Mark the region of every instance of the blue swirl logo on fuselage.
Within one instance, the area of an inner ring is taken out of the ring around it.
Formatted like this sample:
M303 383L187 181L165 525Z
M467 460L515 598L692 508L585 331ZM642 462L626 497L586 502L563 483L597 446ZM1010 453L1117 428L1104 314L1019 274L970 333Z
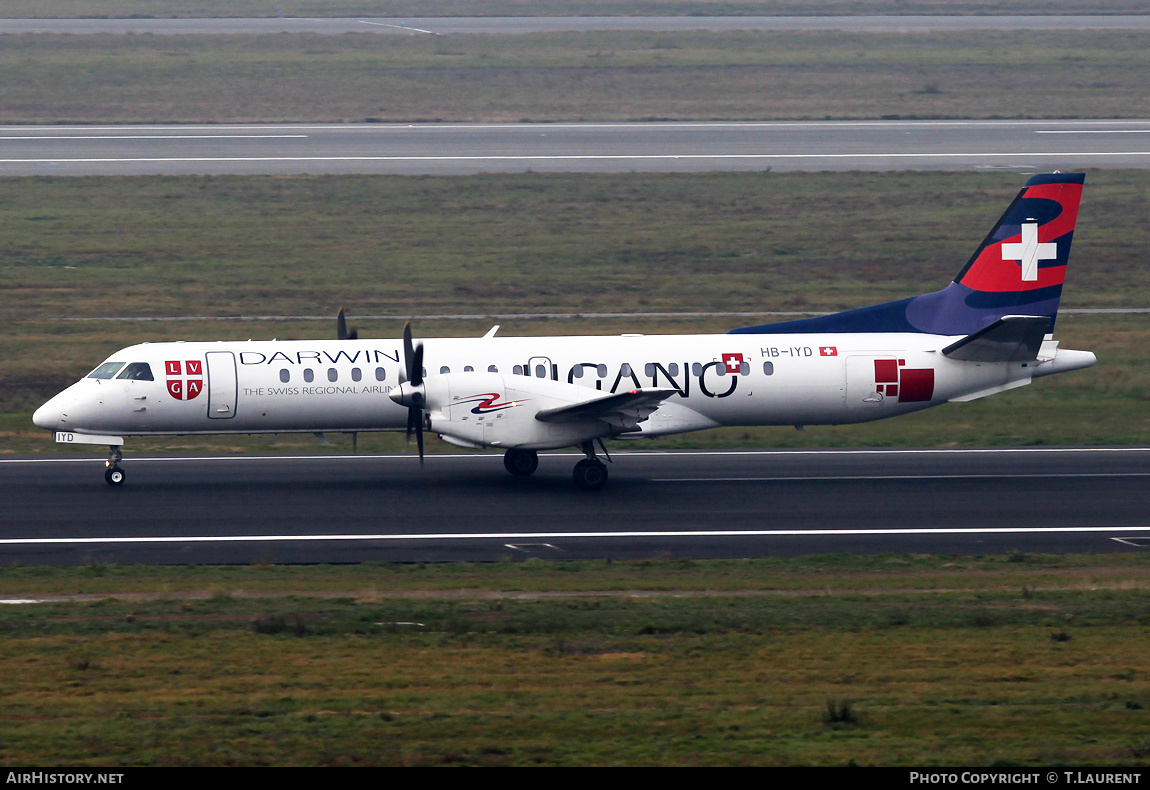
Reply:
M464 405L477 402L477 405L471 409L471 413L481 415L492 413L517 406L522 401L497 402L501 396L497 393L485 393L463 397L457 399L456 405Z

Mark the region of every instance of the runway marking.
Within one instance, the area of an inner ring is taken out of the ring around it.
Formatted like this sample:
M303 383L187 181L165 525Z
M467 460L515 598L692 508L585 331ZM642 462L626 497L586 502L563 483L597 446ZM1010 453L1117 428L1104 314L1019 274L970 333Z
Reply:
M434 35L440 35L432 31L408 26L405 24L391 24L364 20L360 19L358 22L362 24L381 27L393 28L399 30L410 31Z
M1150 133L1150 129L1127 129L1123 130L1115 129L1108 129L1106 130L1036 130L1035 134L1146 134Z
M109 135L7 135L0 131L0 141L13 140L93 140L108 141L153 139L164 140L195 139L286 139L309 138L308 134L213 134L176 134L130 135L117 134Z
M918 159L931 158L944 159L1076 157L1094 158L1150 156L1150 151L1086 152L1056 152L900 153L865 152L852 154L805 153L795 154L629 154L607 155L582 154L562 155L466 155L444 156L293 156L265 157L147 157L125 158L56 158L0 159L0 163L7 164L188 163L207 162L257 163L262 162L446 162L555 161L612 161L635 160L651 161L680 160L775 160L820 159L838 160L851 159Z
M536 533L443 533L292 535L186 536L56 538L0 538L0 545L71 545L272 542L384 541L388 542L411 541L429 542L472 540L494 540L503 543L510 542L547 541L561 539L709 538L866 536L1036 534L1129 533L1150 533L1150 527L1110 526L1106 527L1040 527L831 529L727 530L542 532Z
M1150 472L1129 472L1127 473L1021 473L999 474L951 474L931 475L927 474L905 475L854 475L794 476L732 477L653 478L649 482L662 483L705 483L730 482L840 481L913 480L1030 479L1058 479L1150 477Z
M765 456L793 457L797 455L842 456L873 455L889 456L900 455L965 455L1024 454L1031 455L1072 453L1083 454L1127 453L1138 454L1150 452L1150 447L1132 446L1128 447L1109 447L1021 448L1017 447L993 448L849 449L727 450L690 450L646 451L620 450L613 453L614 457L657 459L661 457L679 457L740 456L744 457ZM129 463L176 462L216 462L288 461L385 460L407 459L412 462L418 461L416 454L391 453L387 454L275 455L197 456L143 456L130 458ZM104 463L104 457L92 457L39 458L0 458L0 464L74 463ZM496 452L481 453L446 453L425 455L425 461L432 463L443 461L500 459L504 454ZM540 455L542 459L553 458L584 457L582 452L546 452Z
M904 127L982 127L1049 126L1060 123L1054 119L1040 120L944 120L922 121L693 121L637 122L574 122L444 123L378 123L342 124L334 123L294 124L186 124L153 125L149 124L99 125L0 126L22 132L39 131L58 133L64 131L118 131L138 129L155 131L169 129L181 131L206 130L215 132L242 129L275 130L291 130L296 129L342 131L405 131L410 129L448 131L463 129L505 129L510 130L607 128L612 129L691 128L813 128ZM1062 121L1073 126L1091 126L1146 125L1150 122L1138 119L1124 120L1083 120Z

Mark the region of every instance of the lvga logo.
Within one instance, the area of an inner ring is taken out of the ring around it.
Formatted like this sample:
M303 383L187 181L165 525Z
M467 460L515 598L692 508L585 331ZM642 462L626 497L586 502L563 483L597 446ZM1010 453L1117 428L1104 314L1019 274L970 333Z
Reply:
M165 372L167 379L167 388L170 395L177 400L190 400L196 398L203 389L203 369L201 360L170 360L165 362Z

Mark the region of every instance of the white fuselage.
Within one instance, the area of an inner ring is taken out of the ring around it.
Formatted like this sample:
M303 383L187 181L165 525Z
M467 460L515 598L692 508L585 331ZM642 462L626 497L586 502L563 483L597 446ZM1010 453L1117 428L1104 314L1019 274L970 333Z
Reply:
M730 425L794 425L855 423L895 416L953 400L966 400L1028 383L1031 378L1092 365L1094 354L1061 350L1049 342L1037 361L980 363L951 360L939 352L957 338L915 333L873 333L865 334L749 334L425 339L426 378L450 372L455 389L469 381L457 374L494 372L564 382L607 393L646 388L671 388L676 391L632 435L653 436ZM109 357L109 362L146 363L152 378L84 378L51 400L35 413L35 424L52 430L101 435L198 434L278 432L346 432L403 430L409 411L388 396L403 378L402 340L337 340L158 343L132 346ZM490 376L475 379L490 390Z

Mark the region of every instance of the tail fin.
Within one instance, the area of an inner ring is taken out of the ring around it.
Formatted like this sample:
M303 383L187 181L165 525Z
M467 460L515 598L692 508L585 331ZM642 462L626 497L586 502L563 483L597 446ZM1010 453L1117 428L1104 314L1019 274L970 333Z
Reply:
M1083 173L1039 174L1030 178L954 281L943 291L828 316L731 330L734 333L905 332L968 336L1007 316L1040 316L1049 319L1047 333L1053 331L1085 177Z

